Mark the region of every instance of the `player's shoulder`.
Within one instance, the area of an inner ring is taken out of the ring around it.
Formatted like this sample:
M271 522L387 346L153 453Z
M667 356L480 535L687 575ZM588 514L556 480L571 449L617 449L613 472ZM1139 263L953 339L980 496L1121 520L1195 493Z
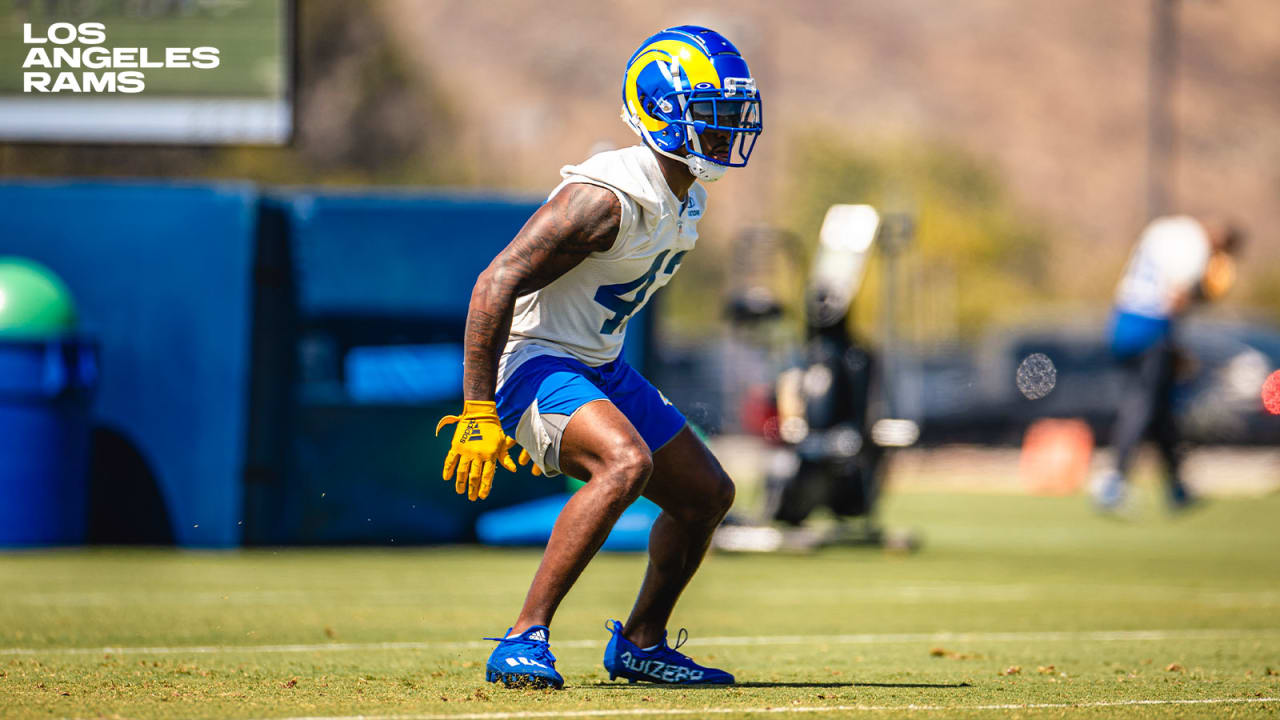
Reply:
M613 188L594 181L570 176L566 178L550 195L547 202L537 211L552 226L556 236L577 238L579 247L594 252L606 252L613 247L628 218L627 210L621 198Z
M590 182L574 182L571 178L565 182L560 190L553 195L551 200L578 222L593 223L607 223L616 227L620 219L621 204L617 195L611 188Z
M619 234L623 234L637 222L639 218L647 213L659 213L661 200L652 180L652 174L644 165L647 148L634 146L626 148L598 152L579 164L566 166L561 169L562 181L561 188L573 184L581 184L598 186L611 192L617 205Z
M1191 238L1200 238L1206 236L1206 232L1202 223L1192 215L1167 215L1153 218L1144 229L1143 236L1162 240L1170 238L1178 239Z
M1191 215L1169 215L1153 219L1145 228L1139 245L1147 252L1197 255L1208 251L1210 243L1208 235L1202 223Z

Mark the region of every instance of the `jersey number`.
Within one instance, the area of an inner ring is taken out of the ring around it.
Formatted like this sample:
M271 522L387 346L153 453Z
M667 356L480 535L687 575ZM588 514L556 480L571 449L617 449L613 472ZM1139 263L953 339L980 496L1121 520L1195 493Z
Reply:
M594 296L595 301L613 312L612 316L606 319L601 328L601 334L615 334L625 325L627 320L644 302L648 292L657 277L660 270L667 275L673 274L678 267L687 251L677 252L663 268L663 262L670 251L665 250L656 257L648 271L642 276L630 282L600 286ZM629 301L622 296L635 291L634 296Z

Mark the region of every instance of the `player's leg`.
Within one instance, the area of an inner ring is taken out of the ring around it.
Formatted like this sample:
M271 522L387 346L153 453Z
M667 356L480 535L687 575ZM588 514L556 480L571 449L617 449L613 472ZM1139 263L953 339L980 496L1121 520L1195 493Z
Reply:
M1182 481L1181 473L1182 455L1181 439L1173 407L1173 395L1180 356L1174 347L1167 347L1162 351L1157 395L1151 425L1151 434L1155 441L1165 467L1165 477L1170 505L1175 511L1190 506L1194 501Z
M1158 345L1124 361L1123 385L1120 392L1117 413L1111 436L1113 456L1112 470L1097 479L1091 492L1100 511L1119 511L1126 505L1128 492L1126 479L1139 446L1149 430L1156 407L1159 377L1159 356L1161 350Z
M655 388L626 364L618 361L605 371L605 388L614 404L631 420L648 447L653 448L653 472L642 493L663 510L651 529L649 543L650 562L627 625L611 621L607 624L613 635L606 648L604 663L611 677L667 683L733 683L733 676L721 670L701 666L677 651L666 643L666 627L674 605L701 562L709 546L712 533L732 504L735 488L712 454L690 429L684 417Z
M667 625L676 601L699 566L707 550L712 533L731 505L735 489L719 464L687 425L654 454L654 472L643 494L663 509L650 531L649 564L627 625L610 620L605 626L613 633L605 650L604 665L611 678L622 677L632 681L678 684L732 684L735 677L726 671L700 665L679 651L684 631L672 647L667 640Z
M587 482L572 497L560 513L514 628L514 633L536 625L549 625L558 606L589 561L601 547L619 516L641 493L650 477L652 461L648 448L626 417L607 399L584 404L572 417L565 428L559 452L558 467L572 476Z
M633 609L624 626L623 634L639 647L648 647L663 641L669 619L678 598L696 571L707 551L712 534L731 506L734 498L734 485L711 452L687 425L673 438L653 454L653 473L643 494L663 510L651 529L649 545L650 561Z
M1161 349L1157 347L1143 352L1140 356L1129 361L1126 368L1125 386L1122 391L1112 441L1115 454L1114 467L1122 475L1127 475L1130 469L1138 447L1148 432L1158 403Z
M516 438L545 474L552 475L565 471L588 482L563 508L515 625L498 642L486 665L486 680L508 684L561 687L564 679L555 669L555 659L550 650L549 625L558 606L591 557L598 550L621 511L638 496L650 473L651 461L645 443L595 383L599 374L581 363L561 357L542 356L526 360L502 383L495 399L505 429Z

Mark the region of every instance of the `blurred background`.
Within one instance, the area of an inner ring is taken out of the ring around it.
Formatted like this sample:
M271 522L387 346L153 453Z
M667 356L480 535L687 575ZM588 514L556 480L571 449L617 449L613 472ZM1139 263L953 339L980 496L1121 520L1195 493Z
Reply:
M785 429L787 370L805 366L805 302L822 222L832 204L874 206L882 228L857 277L845 329L879 370L862 381L857 441L835 449L854 457L877 445L874 485L852 515L871 516L879 489L1075 493L1104 461L1120 373L1107 351L1103 329L1125 261L1148 219L1172 212L1228 214L1251 233L1233 293L1186 325L1185 344L1194 356L1176 397L1188 440L1207 449L1192 456L1187 480L1206 493L1271 493L1280 479L1280 419L1263 409L1261 385L1280 365L1280 252L1270 235L1280 218L1280 7L1266 0L998 1L643 3L386 0L5 0L0 9L0 255L7 256L6 409L11 507L12 545L90 542L196 545L467 543L485 537L482 513L560 495L562 482L501 475L487 504L463 503L437 475L448 444L430 431L460 400L462 328L472 280L559 181L559 167L637 140L618 118L621 68L643 38L670 24L707 24L733 40L750 63L764 98L765 131L749 167L714 184L697 252L629 330L627 354L704 432L742 488L734 516L748 526L772 519L807 432ZM218 46L223 61L216 71L150 71L141 96L36 96L21 93L22 24L104 21L108 46ZM1018 368L1039 352L1053 379L1019 387ZM1070 423L1039 436L1029 430L1046 417ZM42 526L28 509L48 506L51 519Z

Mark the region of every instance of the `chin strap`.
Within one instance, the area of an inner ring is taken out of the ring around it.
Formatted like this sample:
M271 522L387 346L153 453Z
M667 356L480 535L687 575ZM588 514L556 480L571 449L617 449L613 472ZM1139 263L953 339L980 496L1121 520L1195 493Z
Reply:
M722 165L709 161L701 157L693 156L691 157L681 158L689 168L691 173L700 180L706 182L714 182L723 177L727 170L727 166Z
M723 177L728 168L699 156L682 156L663 150L653 138L649 131L640 124L627 110L624 105L621 115L625 123L638 135L643 139L648 146L656 152L686 165L692 175L699 180L705 182L714 182Z
M682 156L660 149L647 134L642 135L653 150L665 156L678 161L686 165L692 175L699 180L705 182L714 182L723 177L728 168L724 166L707 160L699 156Z

